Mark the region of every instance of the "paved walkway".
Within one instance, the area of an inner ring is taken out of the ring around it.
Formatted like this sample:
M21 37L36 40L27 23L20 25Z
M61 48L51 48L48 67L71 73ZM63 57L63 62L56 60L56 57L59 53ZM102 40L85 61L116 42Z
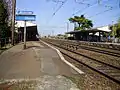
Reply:
M47 46L40 42L27 42L27 49L23 50L22 51L23 45L22 43L15 46L4 52L0 55L0 76L1 82L0 80L1 85L3 82L11 81L9 82L21 82L25 80L27 80L27 82L34 82L38 83L34 85L34 90L79 90L75 84L70 80L63 76L73 76L79 74L63 62L60 58L56 51ZM16 90L15 85L17 84L15 84L8 88L12 88L12 90ZM6 85L2 85L4 86L0 86L0 88L6 87ZM14 87L15 89L13 89ZM24 90L23 88L22 90ZM5 80L2 80L3 79Z

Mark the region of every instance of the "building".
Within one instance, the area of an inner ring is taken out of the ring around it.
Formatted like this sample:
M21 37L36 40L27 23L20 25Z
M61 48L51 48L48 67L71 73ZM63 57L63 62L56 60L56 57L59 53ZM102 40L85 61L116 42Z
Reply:
M75 31L68 32L65 34L71 34L69 35L73 37L69 37L68 39L78 40L85 41L97 42L106 41L103 39L105 38L103 37L108 38L104 36L106 35L104 34L108 35L111 31L109 28L109 26L103 26L105 27L100 27L87 30Z
M33 23L29 22L27 22L26 25L26 41L34 41L38 40L38 37L36 36L39 36L37 28L37 25ZM24 39L24 21L17 21L16 24L17 22L16 27L17 27L16 31L18 34L18 39L19 41L23 41Z

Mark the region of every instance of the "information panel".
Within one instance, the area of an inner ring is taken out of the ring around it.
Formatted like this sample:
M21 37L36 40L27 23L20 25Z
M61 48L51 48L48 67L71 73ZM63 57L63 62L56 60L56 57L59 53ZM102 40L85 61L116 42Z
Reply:
M16 15L16 21L35 21L36 19L36 15Z

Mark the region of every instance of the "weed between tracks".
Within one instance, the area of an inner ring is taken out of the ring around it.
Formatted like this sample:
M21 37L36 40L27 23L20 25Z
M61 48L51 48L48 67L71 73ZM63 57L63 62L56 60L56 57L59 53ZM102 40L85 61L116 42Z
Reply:
M70 76L65 76L65 75L63 76L69 79L74 83L75 83L80 90L84 90L84 86L83 88L84 84L84 75L80 75Z
M79 63L75 61L70 59L69 57L65 56L64 56L66 60L67 60L75 66L80 69L84 72L86 73L82 75L82 74L77 76L71 77L65 76L75 83L78 87L79 88L81 89L79 90L120 90L120 85L115 83L115 82L112 81L105 77L101 75L96 72L95 72Z
M64 76L69 79L74 83L75 83L80 90L120 90L120 86L113 82L111 83L112 82L108 80L103 77L102 77L98 75L90 74L86 74L84 75L70 76Z

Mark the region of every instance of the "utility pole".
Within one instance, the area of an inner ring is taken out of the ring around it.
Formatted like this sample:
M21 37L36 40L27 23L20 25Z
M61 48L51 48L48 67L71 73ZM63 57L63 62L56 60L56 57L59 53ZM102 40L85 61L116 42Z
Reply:
M14 37L15 25L15 21L16 9L16 0L12 0L12 28L11 26L12 32L12 45L14 45Z
M54 30L52 30L52 36L54 36Z
M98 0L98 4L100 4L101 0Z
M67 33L69 30L69 23L67 21Z
M113 35L113 41L112 41L114 44L115 40L115 32L114 28L115 30L114 21L112 21L112 25L113 29L112 27Z

